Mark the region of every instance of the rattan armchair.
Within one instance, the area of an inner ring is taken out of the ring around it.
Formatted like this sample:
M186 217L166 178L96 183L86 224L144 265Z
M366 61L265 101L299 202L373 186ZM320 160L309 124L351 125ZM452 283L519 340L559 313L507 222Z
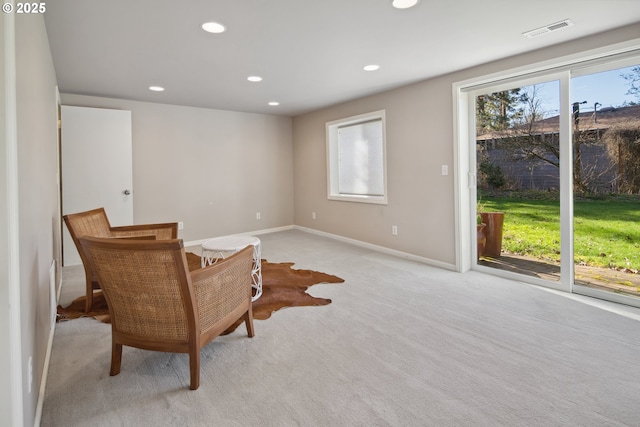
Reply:
M65 215L63 218L81 258L84 267L86 280L86 293L85 312L89 312L93 304L93 291L100 288L99 283L91 266L79 243L78 239L83 236L87 236L105 238L125 238L156 239L161 240L172 239L176 239L178 227L177 223L165 223L111 227L104 208L100 208L89 211Z
M189 272L182 240L125 240L82 237L80 243L95 269L109 308L112 328L112 339L111 376L120 373L123 345L154 351L188 353L190 360L190 387L193 391L199 387L200 369L200 350L239 319L244 319L249 337L254 336L251 298L252 294L251 272L253 263L253 247L248 247L208 267Z

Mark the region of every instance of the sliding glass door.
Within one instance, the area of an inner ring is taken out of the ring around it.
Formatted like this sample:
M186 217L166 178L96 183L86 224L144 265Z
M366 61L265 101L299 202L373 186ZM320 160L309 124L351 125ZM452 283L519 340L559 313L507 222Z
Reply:
M476 224L478 237L477 254L478 264L491 268L522 274L548 281L559 282L561 266L560 227L560 151L559 115L560 109L560 85L558 80L541 81L532 84L518 85L492 92L488 91L475 95L475 110L476 148L475 153L476 175Z
M571 80L572 106L572 139L574 158L573 191L574 219L575 291L603 298L621 301L640 297L640 198L640 151L638 147L640 134L640 63L635 63L630 66L612 68L607 65L574 73Z
M469 246L471 268L557 289L640 306L640 118L640 57L628 54L623 58L603 59L558 71L540 72L474 86L463 92L460 115L467 123L458 130L468 138L469 188L460 187L460 192L468 197L468 214Z

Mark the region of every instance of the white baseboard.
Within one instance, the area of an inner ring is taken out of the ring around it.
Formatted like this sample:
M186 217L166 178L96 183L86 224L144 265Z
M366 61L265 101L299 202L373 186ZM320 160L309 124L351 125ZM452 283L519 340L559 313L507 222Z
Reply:
M57 310L57 303L56 280L56 271L57 273L56 265L56 261L52 260L49 272L50 296L49 295L50 303L51 318L50 327L52 330L55 326Z
M42 411L45 397L46 387L48 376L54 336L55 330L55 326L52 328L50 328L47 348L45 358L41 381L38 395L36 411L34 421L34 427L37 427L41 425Z
M448 270L457 271L455 265L419 256L396 250L346 237L325 232L305 227L297 226L293 226L294 229L325 237L362 247L397 257Z
M57 265L56 260L52 260L51 266L49 272L50 292L51 318L51 322L46 353L38 395L36 410L34 421L34 427L40 426L45 395L51 356L57 316L57 305L61 288L61 277L60 280L60 286L56 286L56 280Z
M286 226L243 233L238 233L233 235L258 235L290 230L293 229L329 238L351 244L412 261L452 271L457 271L455 265L419 256L358 240L317 230L310 228L293 225ZM199 246L211 238L184 242L184 247L195 246ZM223 236L214 236L218 238Z

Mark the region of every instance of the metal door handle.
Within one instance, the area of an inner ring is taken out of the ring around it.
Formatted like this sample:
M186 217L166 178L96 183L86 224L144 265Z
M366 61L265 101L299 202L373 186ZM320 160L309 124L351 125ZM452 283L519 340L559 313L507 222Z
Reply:
M125 195L129 195L131 194L130 190L126 189L123 191L124 196Z

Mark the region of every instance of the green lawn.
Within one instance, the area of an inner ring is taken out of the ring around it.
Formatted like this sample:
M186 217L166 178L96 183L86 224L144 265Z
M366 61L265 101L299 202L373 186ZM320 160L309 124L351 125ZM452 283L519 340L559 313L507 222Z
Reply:
M575 262L589 265L640 270L640 198L626 197L609 197L605 199L577 199L574 203L574 240ZM492 197L482 196L482 203L484 211L497 211L504 212L503 250L511 253L532 255L544 259L560 260L560 242L559 203L556 198L537 199L510 197Z

